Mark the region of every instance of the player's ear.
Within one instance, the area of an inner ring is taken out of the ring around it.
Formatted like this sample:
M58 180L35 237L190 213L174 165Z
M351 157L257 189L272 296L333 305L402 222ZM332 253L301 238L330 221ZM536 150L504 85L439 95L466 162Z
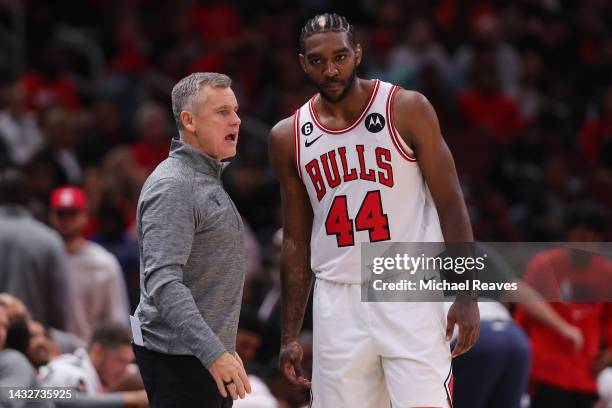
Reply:
M355 56L356 66L359 66L361 62L362 56L362 49L361 44L357 43L355 47Z
M194 118L191 112L187 111L181 111L180 115L180 119L183 126L186 130L190 132L195 133L195 127Z
M305 73L306 73L305 58L305 56L304 55L300 53L299 56L299 61L302 68Z

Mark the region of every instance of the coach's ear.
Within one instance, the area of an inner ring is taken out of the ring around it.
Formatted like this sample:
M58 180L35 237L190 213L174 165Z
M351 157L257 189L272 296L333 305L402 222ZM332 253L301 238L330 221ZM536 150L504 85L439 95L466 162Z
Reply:
M191 112L187 111L181 111L180 115L180 119L183 126L186 130L192 133L195 133L196 129L195 127L194 118Z

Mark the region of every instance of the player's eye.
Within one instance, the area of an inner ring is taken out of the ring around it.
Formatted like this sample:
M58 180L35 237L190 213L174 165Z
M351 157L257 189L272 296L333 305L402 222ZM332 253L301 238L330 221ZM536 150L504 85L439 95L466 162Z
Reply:
M346 59L346 55L342 54L338 55L337 55L335 59L337 60L335 61L342 61Z
M310 63L313 65L317 65L321 63L321 60L318 58L314 58L310 60Z

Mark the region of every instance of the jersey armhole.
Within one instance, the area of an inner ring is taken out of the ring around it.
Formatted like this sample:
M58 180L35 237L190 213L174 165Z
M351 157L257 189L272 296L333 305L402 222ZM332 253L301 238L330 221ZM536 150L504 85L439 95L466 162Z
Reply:
M393 110L395 96L400 87L396 86L393 86L388 94L386 106L386 113L389 133L391 138L392 143L401 157L410 162L416 162L417 160L412 151L399 134L395 126L394 115L394 110Z
M300 149L300 132L299 125L300 109L297 109L293 117L293 125L294 147L294 160L296 168L297 173L300 179L302 179L301 167L300 164L301 160Z

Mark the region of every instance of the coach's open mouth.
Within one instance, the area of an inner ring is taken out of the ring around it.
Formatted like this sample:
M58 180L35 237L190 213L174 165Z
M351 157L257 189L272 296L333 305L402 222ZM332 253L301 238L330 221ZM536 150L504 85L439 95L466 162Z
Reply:
M226 135L225 140L232 141L236 141L237 139L237 134L235 133L230 133Z

